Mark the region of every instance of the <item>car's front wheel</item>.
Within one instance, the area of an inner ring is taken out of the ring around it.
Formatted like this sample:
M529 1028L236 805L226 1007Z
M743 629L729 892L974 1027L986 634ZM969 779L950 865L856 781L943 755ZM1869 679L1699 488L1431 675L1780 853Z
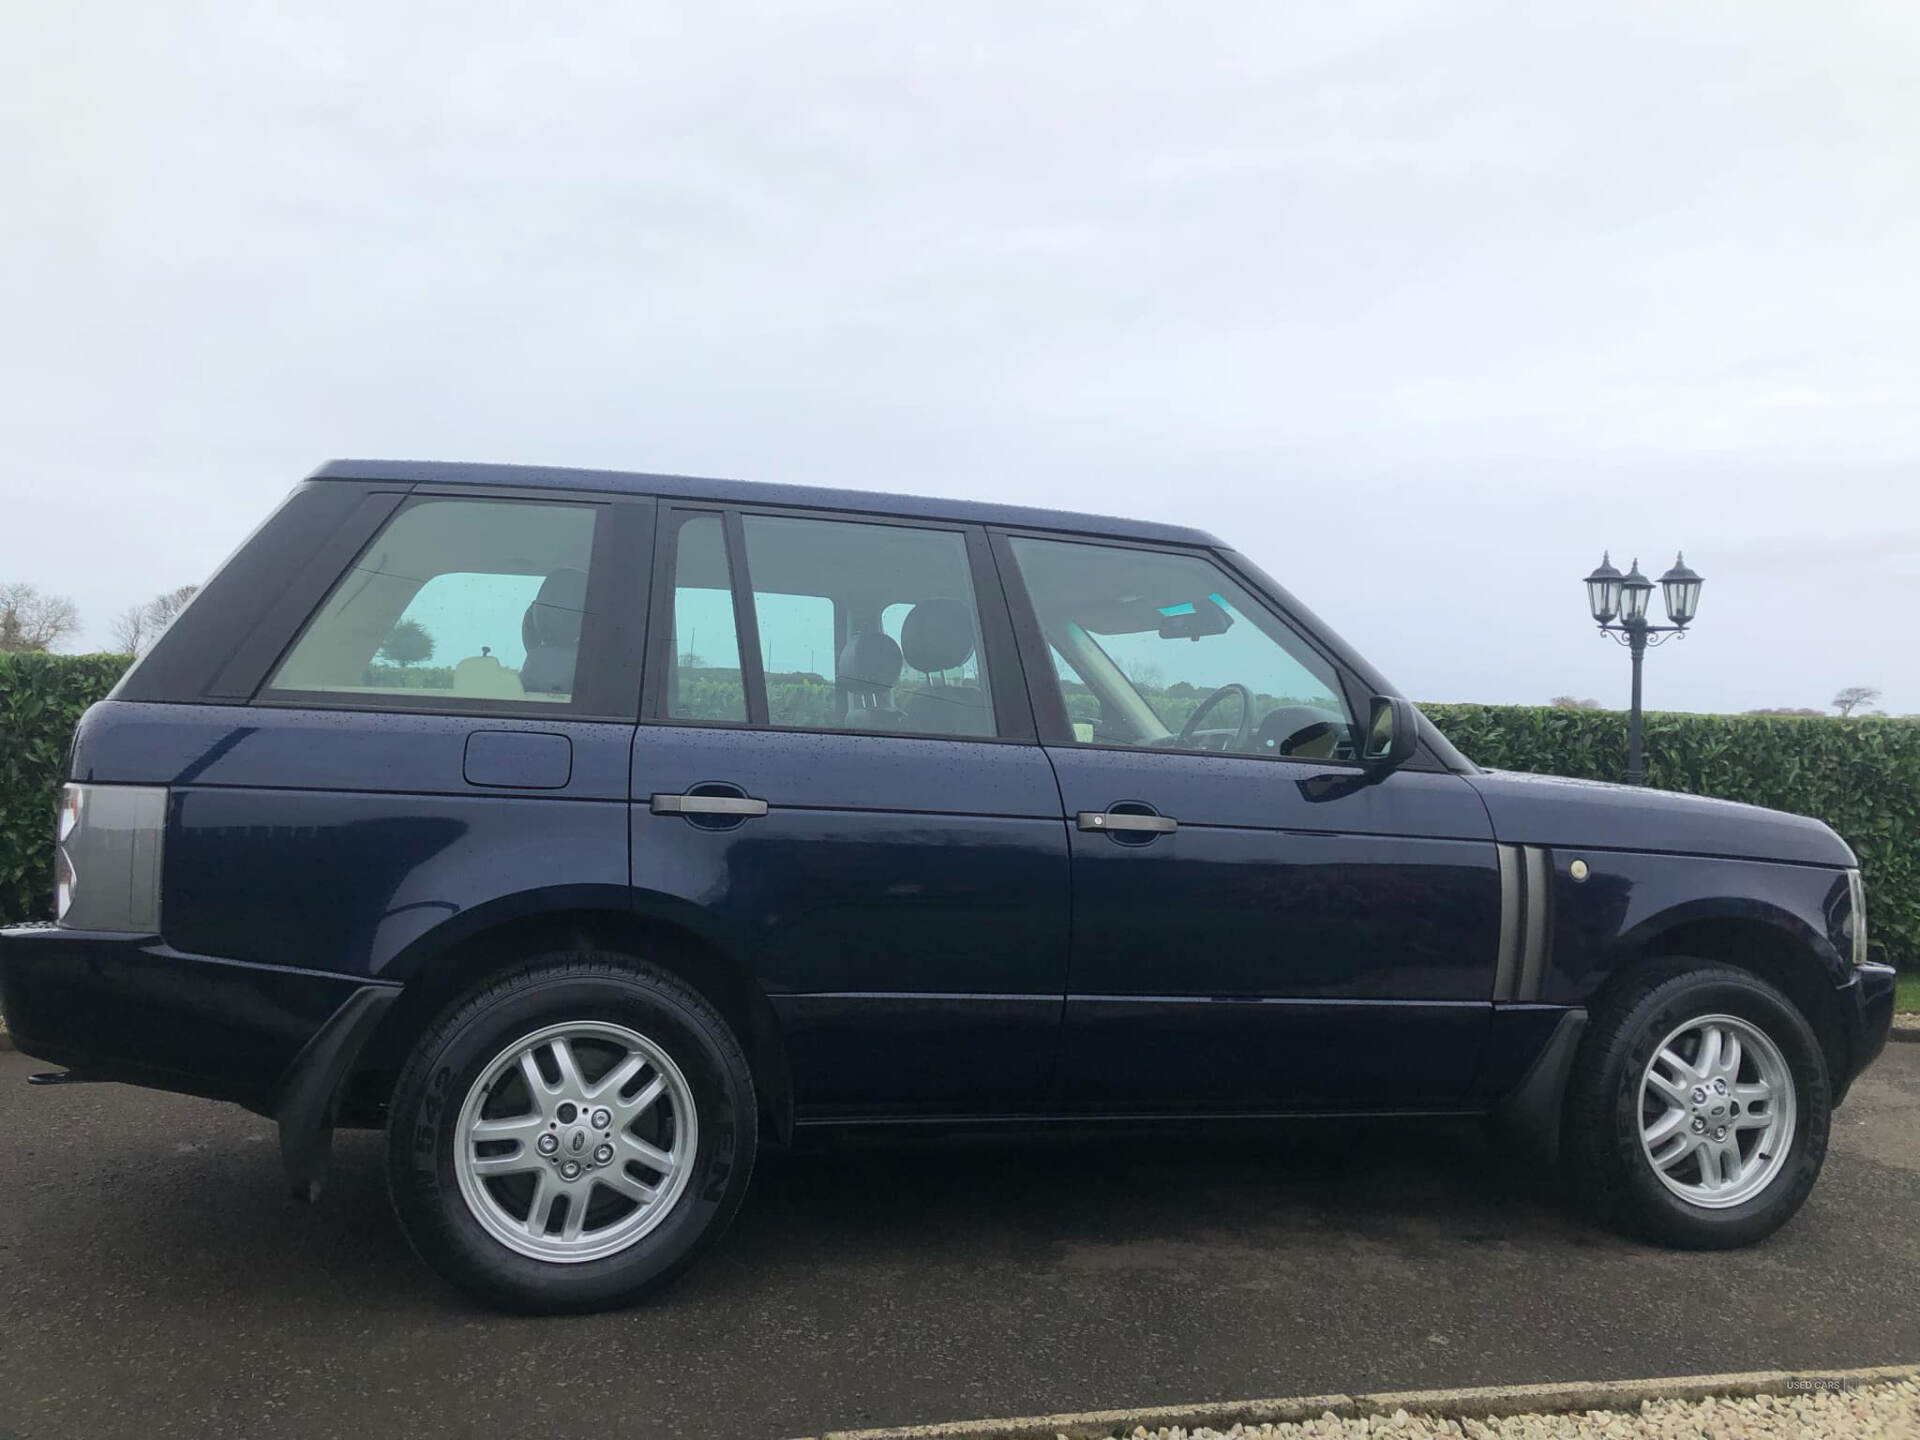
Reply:
M1827 1145L1831 1097L1824 1055L1806 1019L1780 991L1746 971L1677 958L1649 968L1597 1012L1577 1060L1567 1103L1567 1161L1578 1193L1606 1215L1660 1241L1685 1248L1727 1248L1761 1240L1797 1213L1819 1175Z
M748 1064L727 1024L702 997L665 972L608 956L572 954L543 957L454 1004L417 1046L395 1089L389 1123L389 1176L395 1208L416 1251L444 1276L493 1305L529 1312L583 1311L626 1303L675 1274L717 1237L740 1203L756 1151L756 1106Z

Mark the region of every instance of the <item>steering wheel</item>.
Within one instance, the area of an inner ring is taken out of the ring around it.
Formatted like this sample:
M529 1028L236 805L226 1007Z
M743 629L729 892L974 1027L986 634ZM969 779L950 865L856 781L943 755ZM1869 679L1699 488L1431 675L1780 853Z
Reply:
M1230 752L1244 748L1250 736L1253 709L1251 693L1245 685L1235 682L1220 687L1210 694L1190 715L1178 736L1178 743L1181 748L1193 748L1192 743L1202 721L1223 698L1236 693L1242 700L1242 712L1237 731L1224 749Z

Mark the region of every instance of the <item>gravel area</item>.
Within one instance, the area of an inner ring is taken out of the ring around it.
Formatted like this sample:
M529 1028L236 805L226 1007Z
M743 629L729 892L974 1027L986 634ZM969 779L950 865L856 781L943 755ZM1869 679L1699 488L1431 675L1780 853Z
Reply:
M1646 1401L1635 1412L1591 1411L1581 1414L1529 1414L1453 1420L1396 1412L1391 1415L1343 1418L1331 1414L1301 1423L1236 1425L1227 1430L1141 1427L1122 1433L1116 1440L1332 1440L1386 1436L1395 1440L1567 1440L1747 1440L1751 1437L1793 1437L1797 1440L1905 1440L1920 1436L1920 1382L1911 1381L1791 1394L1687 1401Z

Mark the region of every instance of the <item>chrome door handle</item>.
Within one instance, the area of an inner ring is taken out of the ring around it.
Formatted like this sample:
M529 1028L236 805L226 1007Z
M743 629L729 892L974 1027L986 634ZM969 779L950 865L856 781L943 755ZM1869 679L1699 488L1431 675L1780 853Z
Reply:
M1076 816L1077 828L1082 831L1122 831L1156 833L1172 833L1178 829L1178 820L1168 816L1100 811L1080 811Z
M767 801L742 796L654 793L651 797L651 812L660 815L677 815L700 814L745 817L765 816L768 812Z

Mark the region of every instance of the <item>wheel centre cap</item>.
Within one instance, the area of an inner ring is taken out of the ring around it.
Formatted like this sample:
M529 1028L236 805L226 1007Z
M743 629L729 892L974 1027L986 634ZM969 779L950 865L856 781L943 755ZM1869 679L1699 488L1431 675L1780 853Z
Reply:
M560 1156L564 1159L571 1159L586 1163L593 1145L592 1133L584 1126L573 1126L565 1131L561 1139Z

